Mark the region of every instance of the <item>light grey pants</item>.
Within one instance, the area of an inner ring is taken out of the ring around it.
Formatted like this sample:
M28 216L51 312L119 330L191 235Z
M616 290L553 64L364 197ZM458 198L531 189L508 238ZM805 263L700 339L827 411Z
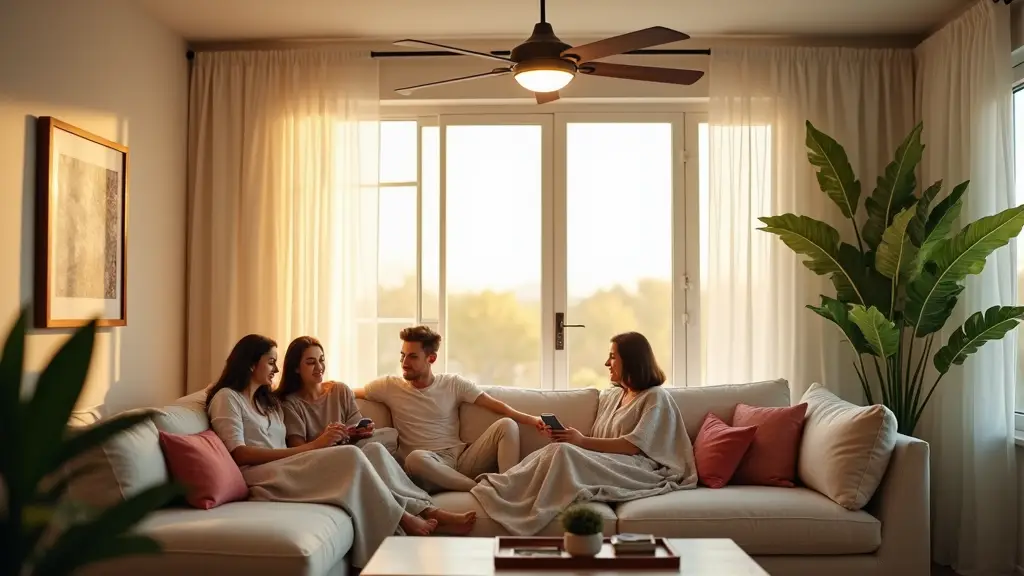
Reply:
M437 492L442 490L469 491L477 484L475 478L481 474L493 472L503 473L520 461L520 441L518 424L510 418L501 418L492 424L482 435L469 445L438 451L414 450L405 457L405 469L413 480L429 492Z

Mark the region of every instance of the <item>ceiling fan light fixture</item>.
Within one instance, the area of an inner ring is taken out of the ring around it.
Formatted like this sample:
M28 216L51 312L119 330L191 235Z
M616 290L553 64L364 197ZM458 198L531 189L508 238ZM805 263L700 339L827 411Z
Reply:
M543 93L557 91L563 88L571 82L577 70L573 63L562 59L546 59L542 60L535 60L519 63L513 69L515 79L521 86L530 91Z

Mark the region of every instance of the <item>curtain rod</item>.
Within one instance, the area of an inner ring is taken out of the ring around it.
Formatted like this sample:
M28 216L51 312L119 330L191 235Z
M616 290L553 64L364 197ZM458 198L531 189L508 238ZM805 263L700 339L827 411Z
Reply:
M452 56L464 56L466 55L447 51L370 51L371 58L419 57ZM637 55L711 55L711 49L642 49L625 52L622 54ZM494 50L487 53L497 56L509 56L512 52L508 50Z
M370 56L375 59L412 57L466 56L458 53L446 51L371 51ZM632 55L711 55L711 49L643 49L626 52L623 54ZM509 56L512 52L508 50L495 50L488 53L497 56ZM190 61L194 59L196 51L191 49L186 51L186 58Z

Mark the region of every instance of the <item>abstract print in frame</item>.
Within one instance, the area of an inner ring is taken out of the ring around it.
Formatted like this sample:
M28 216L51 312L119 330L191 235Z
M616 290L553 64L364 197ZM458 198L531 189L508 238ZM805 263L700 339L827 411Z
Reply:
M78 327L96 317L100 326L127 326L126 275L128 180L128 148L51 117L40 117L37 122L36 248L34 309L36 328Z

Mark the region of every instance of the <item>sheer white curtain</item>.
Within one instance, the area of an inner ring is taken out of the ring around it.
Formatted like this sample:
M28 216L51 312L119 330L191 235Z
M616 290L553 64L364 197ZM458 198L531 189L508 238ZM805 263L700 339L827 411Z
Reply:
M1014 385L1016 373L1016 333L1011 333L1006 339L987 343L958 370L955 366L938 387L917 430L931 445L932 540L933 558L967 576L1009 574L1014 572L1017 539L1016 470L1013 434ZM917 47L917 106L924 125L923 140L926 146L922 167L925 182L942 178L949 184L972 180L962 208L960 226L1016 205L1013 188L1010 16L1009 6L983 0ZM1016 304L1015 255L1008 246L989 257L982 275L969 277L959 305L940 337L941 342L972 313L997 304Z
M701 314L705 340L703 356L705 384L735 383L781 377L789 379L793 398L798 399L812 382L820 381L850 400L859 401L862 396L850 355L836 328L804 306L820 304L819 294L835 295L831 282L810 272L776 236L759 230L759 217L793 213L820 219L834 226L849 241L854 243L852 225L820 189L806 153L806 120L844 145L862 187L859 214L865 218L863 201L872 191L875 180L913 125L913 56L910 50L773 47L714 47L709 70L709 196L706 203L705 254Z
M198 390L216 378L231 347L241 336L255 331L278 341L280 360L291 338L308 334L320 338L326 347L329 377L355 383L362 362L375 362L375 357L360 358L357 351L359 320L376 316L376 286L379 105L377 64L366 54L332 50L281 51L199 53L193 64L190 99L189 151L188 290L188 390Z

